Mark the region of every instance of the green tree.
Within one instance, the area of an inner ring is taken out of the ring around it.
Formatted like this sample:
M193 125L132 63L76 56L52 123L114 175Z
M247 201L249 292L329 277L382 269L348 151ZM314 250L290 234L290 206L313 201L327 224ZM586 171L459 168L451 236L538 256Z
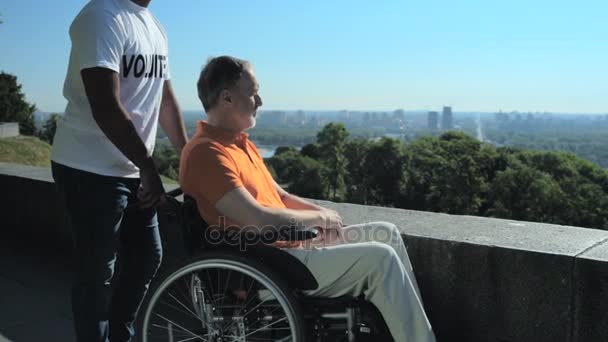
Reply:
M47 119L38 133L40 139L47 142L52 145L57 127L57 124L61 117L58 113L52 113Z
M178 178L179 162L179 158L168 140L159 140L154 150L153 157L158 170L160 174L172 179L177 180Z
M24 135L35 135L36 131L33 114L36 110L35 105L31 105L25 100L25 96L21 90L21 86L17 81L17 77L7 73L1 72L0 75L0 122L18 122L20 127L20 133Z
M297 150L295 147L291 146L280 146L276 148L274 155L279 155L288 152L297 152Z
M286 185L290 183L295 179L295 175L297 175L297 171L294 171L294 167L293 165L300 155L294 150L290 150L282 153L276 154L266 160L268 167L273 169L276 175L276 181L281 184Z
M404 208L419 210L438 210L430 207L434 197L434 186L438 177L438 170L443 169L447 163L441 151L438 139L431 137L424 137L416 140L405 148L405 171L408 182L406 190L402 199L398 206Z
M556 188L560 197L556 204L544 199L541 207L544 214L539 214L535 221L547 222L603 229L608 229L608 172L597 165L578 157L571 153L557 152L527 151L523 150L515 153L511 156L510 168L516 171L526 168L531 169L554 182L549 185ZM517 209L512 213L505 213L501 210L501 203L493 203L493 210L488 211L490 215L516 215L523 216ZM533 211L539 208L532 206L527 211ZM533 191L534 187L530 186L529 191ZM497 193L502 190L493 189ZM495 195L493 199L501 197ZM534 217L528 217L531 221Z
M315 144L308 144L304 146L303 146L300 152L303 156L306 156L316 160L319 160L321 156L320 148L319 145Z
M347 162L344 153L347 138L349 134L342 123L328 123L317 135L317 140L320 150L321 161L324 165L325 177L327 180L326 198L338 201L341 197L340 193L344 186L344 179L346 172L346 168Z
M562 223L559 217L564 205L564 194L561 190L558 183L549 175L522 164L518 164L498 173L491 190L490 197L493 203L492 208L488 210L488 215L516 220L542 222Z
M482 169L484 162L491 163L492 157L484 154L483 144L462 132L447 132L438 137L447 162L440 171L440 180L437 180L436 187L438 197L434 199L439 207L445 212L459 214L474 215L478 214L488 190L487 175Z
M482 144L466 134L459 132L448 132L435 139L430 137L419 139L406 148L406 176L408 184L401 206L406 208L444 212L454 214L478 215L484 206L484 200L487 196L489 184L488 180L494 177L498 154L494 148Z
M368 190L370 183L365 168L365 160L368 154L372 144L369 140L361 138L357 138L348 142L345 147L345 156L347 160L347 171L345 180L346 186L346 201L350 203L367 204Z
M366 188L367 202L371 204L378 204L386 206L395 206L399 199L402 195L405 187L403 146L399 140L383 137L377 142L371 145L368 150L364 162L365 181Z
M297 195L311 198L324 199L324 192L327 182L324 176L323 164L309 157L303 156L296 151L291 150L272 157L267 160L268 167L273 169L276 174L276 179L278 183L287 188L287 190Z
M288 189L290 192L307 198L324 199L324 185L325 183L323 175L323 167L320 162L305 156L301 155L295 168L299 173L291 183Z

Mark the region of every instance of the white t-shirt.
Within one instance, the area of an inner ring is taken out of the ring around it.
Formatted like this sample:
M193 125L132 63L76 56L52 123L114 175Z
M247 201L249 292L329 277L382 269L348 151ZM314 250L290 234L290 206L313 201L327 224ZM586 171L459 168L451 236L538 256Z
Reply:
M150 152L154 149L158 123L158 118L164 81L169 79L167 38L164 29L147 8L139 6L130 0L91 0L74 19L70 29L72 45L68 69L63 92L68 102L63 119L59 123L54 140L51 159L55 162L74 168L102 175L134 178L139 176L139 169L120 152L116 146L105 136L93 118L81 77L81 70L94 67L103 67L119 73L121 102L128 113L140 137Z

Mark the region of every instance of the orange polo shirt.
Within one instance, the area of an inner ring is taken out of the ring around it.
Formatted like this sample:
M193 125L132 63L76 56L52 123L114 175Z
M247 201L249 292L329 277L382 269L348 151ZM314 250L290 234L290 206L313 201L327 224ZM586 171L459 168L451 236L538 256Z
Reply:
M208 224L224 228L228 226L241 226L225 216L225 223L219 218L223 216L215 207L216 203L228 192L239 187L243 187L263 206L279 208L285 208L271 176L260 154L255 146L248 138L248 134L243 132L236 134L210 125L206 122L198 121L196 133L183 149L180 162L179 181L183 192L193 197L196 201L200 214Z

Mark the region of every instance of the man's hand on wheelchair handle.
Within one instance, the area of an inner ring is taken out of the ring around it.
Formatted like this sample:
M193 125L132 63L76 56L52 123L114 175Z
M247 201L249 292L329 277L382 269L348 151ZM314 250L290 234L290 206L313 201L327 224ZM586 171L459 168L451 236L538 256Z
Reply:
M139 201L139 205L143 208L151 208L163 203L165 197L165 191L160 177L156 168L152 162L151 165L140 169L140 177L141 181L137 196Z

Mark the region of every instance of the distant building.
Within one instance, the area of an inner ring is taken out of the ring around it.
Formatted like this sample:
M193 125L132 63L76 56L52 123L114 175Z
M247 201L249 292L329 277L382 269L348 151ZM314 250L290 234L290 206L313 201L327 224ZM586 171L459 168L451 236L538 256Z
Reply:
M442 119L442 129L445 130L450 130L454 128L453 121L452 108L448 106L444 106L443 108Z
M428 129L433 130L439 129L438 128L438 112L434 111L430 111L429 113L428 111L428 116L427 120L428 124Z
M530 121L529 122L534 120L534 115L532 113L528 113L526 117L526 121Z
M401 122L405 120L405 113L403 109L398 109L393 112L393 120L397 122Z
M363 115L363 120L365 123L369 123L371 120L371 116L369 112L365 112Z
M500 123L508 122L509 120L509 116L508 114L501 111L497 112L499 113L495 113L495 120L499 122Z
M303 110L299 110L292 114L286 114L285 119L283 120L286 125L289 126L301 127L305 125L306 123L306 114ZM281 118L278 119L282 120Z
M347 122L351 120L352 115L350 114L352 113L347 110L341 110L338 114L338 120L343 122Z
M273 126L271 127L284 126L287 122L287 117L286 112L282 111L262 111L256 123L260 126Z

